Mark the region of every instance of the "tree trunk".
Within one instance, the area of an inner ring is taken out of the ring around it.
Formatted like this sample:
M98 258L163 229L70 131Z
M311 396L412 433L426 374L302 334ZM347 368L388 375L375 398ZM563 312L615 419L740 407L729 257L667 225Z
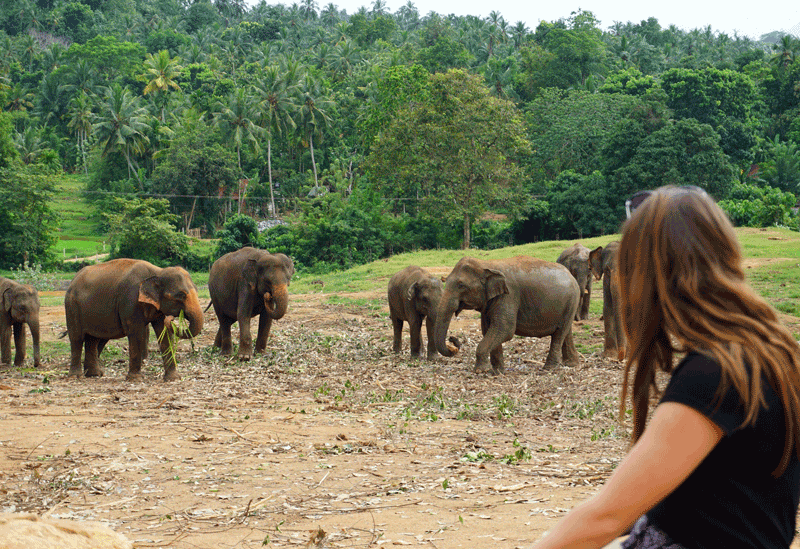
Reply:
M313 144L313 134L309 132L309 143L311 155L312 165L315 183L315 187L319 186L318 185L317 171L315 162Z
M464 214L463 232L462 249L469 249L471 242L471 226L469 214Z
M277 211L275 205L273 186L271 166L271 137L268 137L268 175L270 191L271 207L271 212L272 216L277 217Z

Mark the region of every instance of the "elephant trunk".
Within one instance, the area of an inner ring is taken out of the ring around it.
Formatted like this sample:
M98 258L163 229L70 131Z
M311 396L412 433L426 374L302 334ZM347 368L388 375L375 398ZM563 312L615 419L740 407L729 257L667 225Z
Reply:
M40 333L39 318L37 317L29 319L28 324L31 334L33 349L34 367L38 368L40 365Z
M189 294L184 304L184 315L189 324L188 329L176 329L175 333L182 339L190 339L198 336L201 332L203 328L204 318L203 311L196 291L192 290Z
M274 320L281 319L287 311L288 307L288 284L282 284L274 287L272 293L266 293L264 296L264 303L267 314Z
M458 307L458 299L450 299L444 294L434 315L435 319L435 340L437 351L442 355L446 357L451 357L454 353L447 347L446 340L450 322Z

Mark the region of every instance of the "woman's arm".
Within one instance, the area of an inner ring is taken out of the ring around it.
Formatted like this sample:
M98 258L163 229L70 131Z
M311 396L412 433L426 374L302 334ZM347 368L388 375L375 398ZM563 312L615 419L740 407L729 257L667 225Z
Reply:
M643 514L650 510L681 484L703 460L721 439L723 434L719 427L699 411L680 403L666 402L657 406L653 417L640 438L598 494L569 512L534 548L539 549L569 548L574 549L601 548L623 533Z

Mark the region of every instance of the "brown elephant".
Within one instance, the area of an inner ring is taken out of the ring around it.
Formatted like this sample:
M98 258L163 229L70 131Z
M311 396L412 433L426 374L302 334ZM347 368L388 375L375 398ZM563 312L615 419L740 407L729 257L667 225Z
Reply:
M603 309L604 331L604 346L603 357L612 359L623 360L625 356L626 340L622 326L619 299L619 288L616 273L616 258L619 246L618 240L609 243L604 247L600 246L590 252L590 266L596 280L603 279Z
M581 296L578 310L576 313L575 320L587 320L591 300L592 282L592 272L589 263L589 259L590 249L579 243L575 243L574 245L569 247L562 252L557 259L556 262L566 267L576 280L581 292Z
M197 337L203 329L203 315L196 288L188 272L180 267L160 268L146 261L131 259L118 259L80 269L65 293L66 322L71 348L70 377L80 377L82 373L89 377L104 375L98 363L98 357L108 340L129 337L129 360L128 381L140 380L142 362L146 349L151 324L158 338L164 365L164 381L179 380L173 353L169 350L170 338L162 336L164 330L183 338ZM188 322L188 329L177 328L172 322L182 314ZM85 345L83 373L81 369L81 352Z
M40 364L40 335L39 316L40 304L37 291L33 286L21 284L8 278L0 277L0 345L3 364L9 364L11 360L11 336L13 330L15 350L14 364L17 368L23 365L26 355L26 325L30 328L33 350L34 367L38 368Z
M447 358L453 354L446 345L445 339L452 316L465 309L480 310L483 338L477 346L475 372L487 371L490 361L493 374L504 371L502 344L516 335L531 337L552 337L544 367L553 367L563 362L570 366L577 366L579 361L572 334L572 324L580 299L579 288L574 278L563 265L524 256L492 261L466 257L461 259L447 278L438 310L435 331L437 350Z
M388 286L388 299L390 314L394 332L393 345L393 352L397 354L401 351L403 322L408 322L410 333L410 348L412 358L419 358L421 351L421 331L423 320L425 321L427 336L427 360L435 359L437 353L434 335L434 329L437 309L441 298L443 287L441 280L424 269L417 266L409 266L391 276Z
M231 329L232 323L239 322L240 337L238 355L241 360L248 360L252 357L253 349L250 327L250 318L259 315L259 321L255 349L256 354L264 351L273 321L284 317L288 307L288 287L294 272L293 260L283 254L271 254L267 251L250 247L226 254L215 261L210 270L208 285L213 307L220 324L213 346L220 348L223 355L232 353Z

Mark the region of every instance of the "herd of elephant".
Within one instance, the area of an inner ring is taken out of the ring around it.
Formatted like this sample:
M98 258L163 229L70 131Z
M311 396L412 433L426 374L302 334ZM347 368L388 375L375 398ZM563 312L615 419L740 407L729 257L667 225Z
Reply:
M427 359L433 359L437 353L450 357L460 344L451 338L455 346L449 345L446 339L451 319L465 309L480 311L482 338L476 349L475 372L504 372L502 345L516 335L528 337L551 337L550 346L544 363L545 369L559 365L577 366L579 361L572 334L573 320L585 320L588 316L591 293L592 279L603 280L604 357L623 359L625 346L619 313L617 289L613 272L618 241L592 250L578 243L568 248L553 262L522 256L499 260L482 260L469 257L462 258L445 279L440 279L420 267L410 266L395 274L389 281L388 298L393 331L393 352L400 353L403 322L409 323L411 356L419 358L421 353L421 327L424 319L427 333Z
M412 357L420 357L422 320L427 328L427 358L433 358L438 353L449 358L460 347L460 342L447 334L452 317L465 309L480 311L483 338L477 345L475 371L501 373L504 369L502 345L515 335L552 338L545 366L578 365L578 354L573 343L572 322L587 318L593 278L603 279L605 336L604 356L622 359L624 352L613 273L616 241L591 251L578 243L565 250L555 263L524 256L501 260L483 260L467 257L458 262L444 282L418 266L410 266L395 274L389 281L388 300L394 333L393 352L400 353L403 322L410 324ZM179 379L174 353L169 348L173 338L194 338L202 331L204 311L189 273L181 267L160 268L142 260L118 259L85 267L77 273L65 293L66 332L71 350L69 377L96 377L104 375L97 358L109 340L127 337L129 353L128 381L142 380L141 365L147 354L150 325L156 333L163 361L165 381ZM213 344L225 355L232 354L231 325L239 322L239 359L246 360L265 349L273 320L281 319L288 309L288 287L295 270L290 257L248 247L223 255L210 268L208 285L211 302L220 325ZM11 363L11 333L15 344L14 366L21 367L26 357L26 325L31 331L34 367L40 367L39 296L35 288L0 276L0 343L3 364ZM259 316L254 348L250 329L250 319Z

